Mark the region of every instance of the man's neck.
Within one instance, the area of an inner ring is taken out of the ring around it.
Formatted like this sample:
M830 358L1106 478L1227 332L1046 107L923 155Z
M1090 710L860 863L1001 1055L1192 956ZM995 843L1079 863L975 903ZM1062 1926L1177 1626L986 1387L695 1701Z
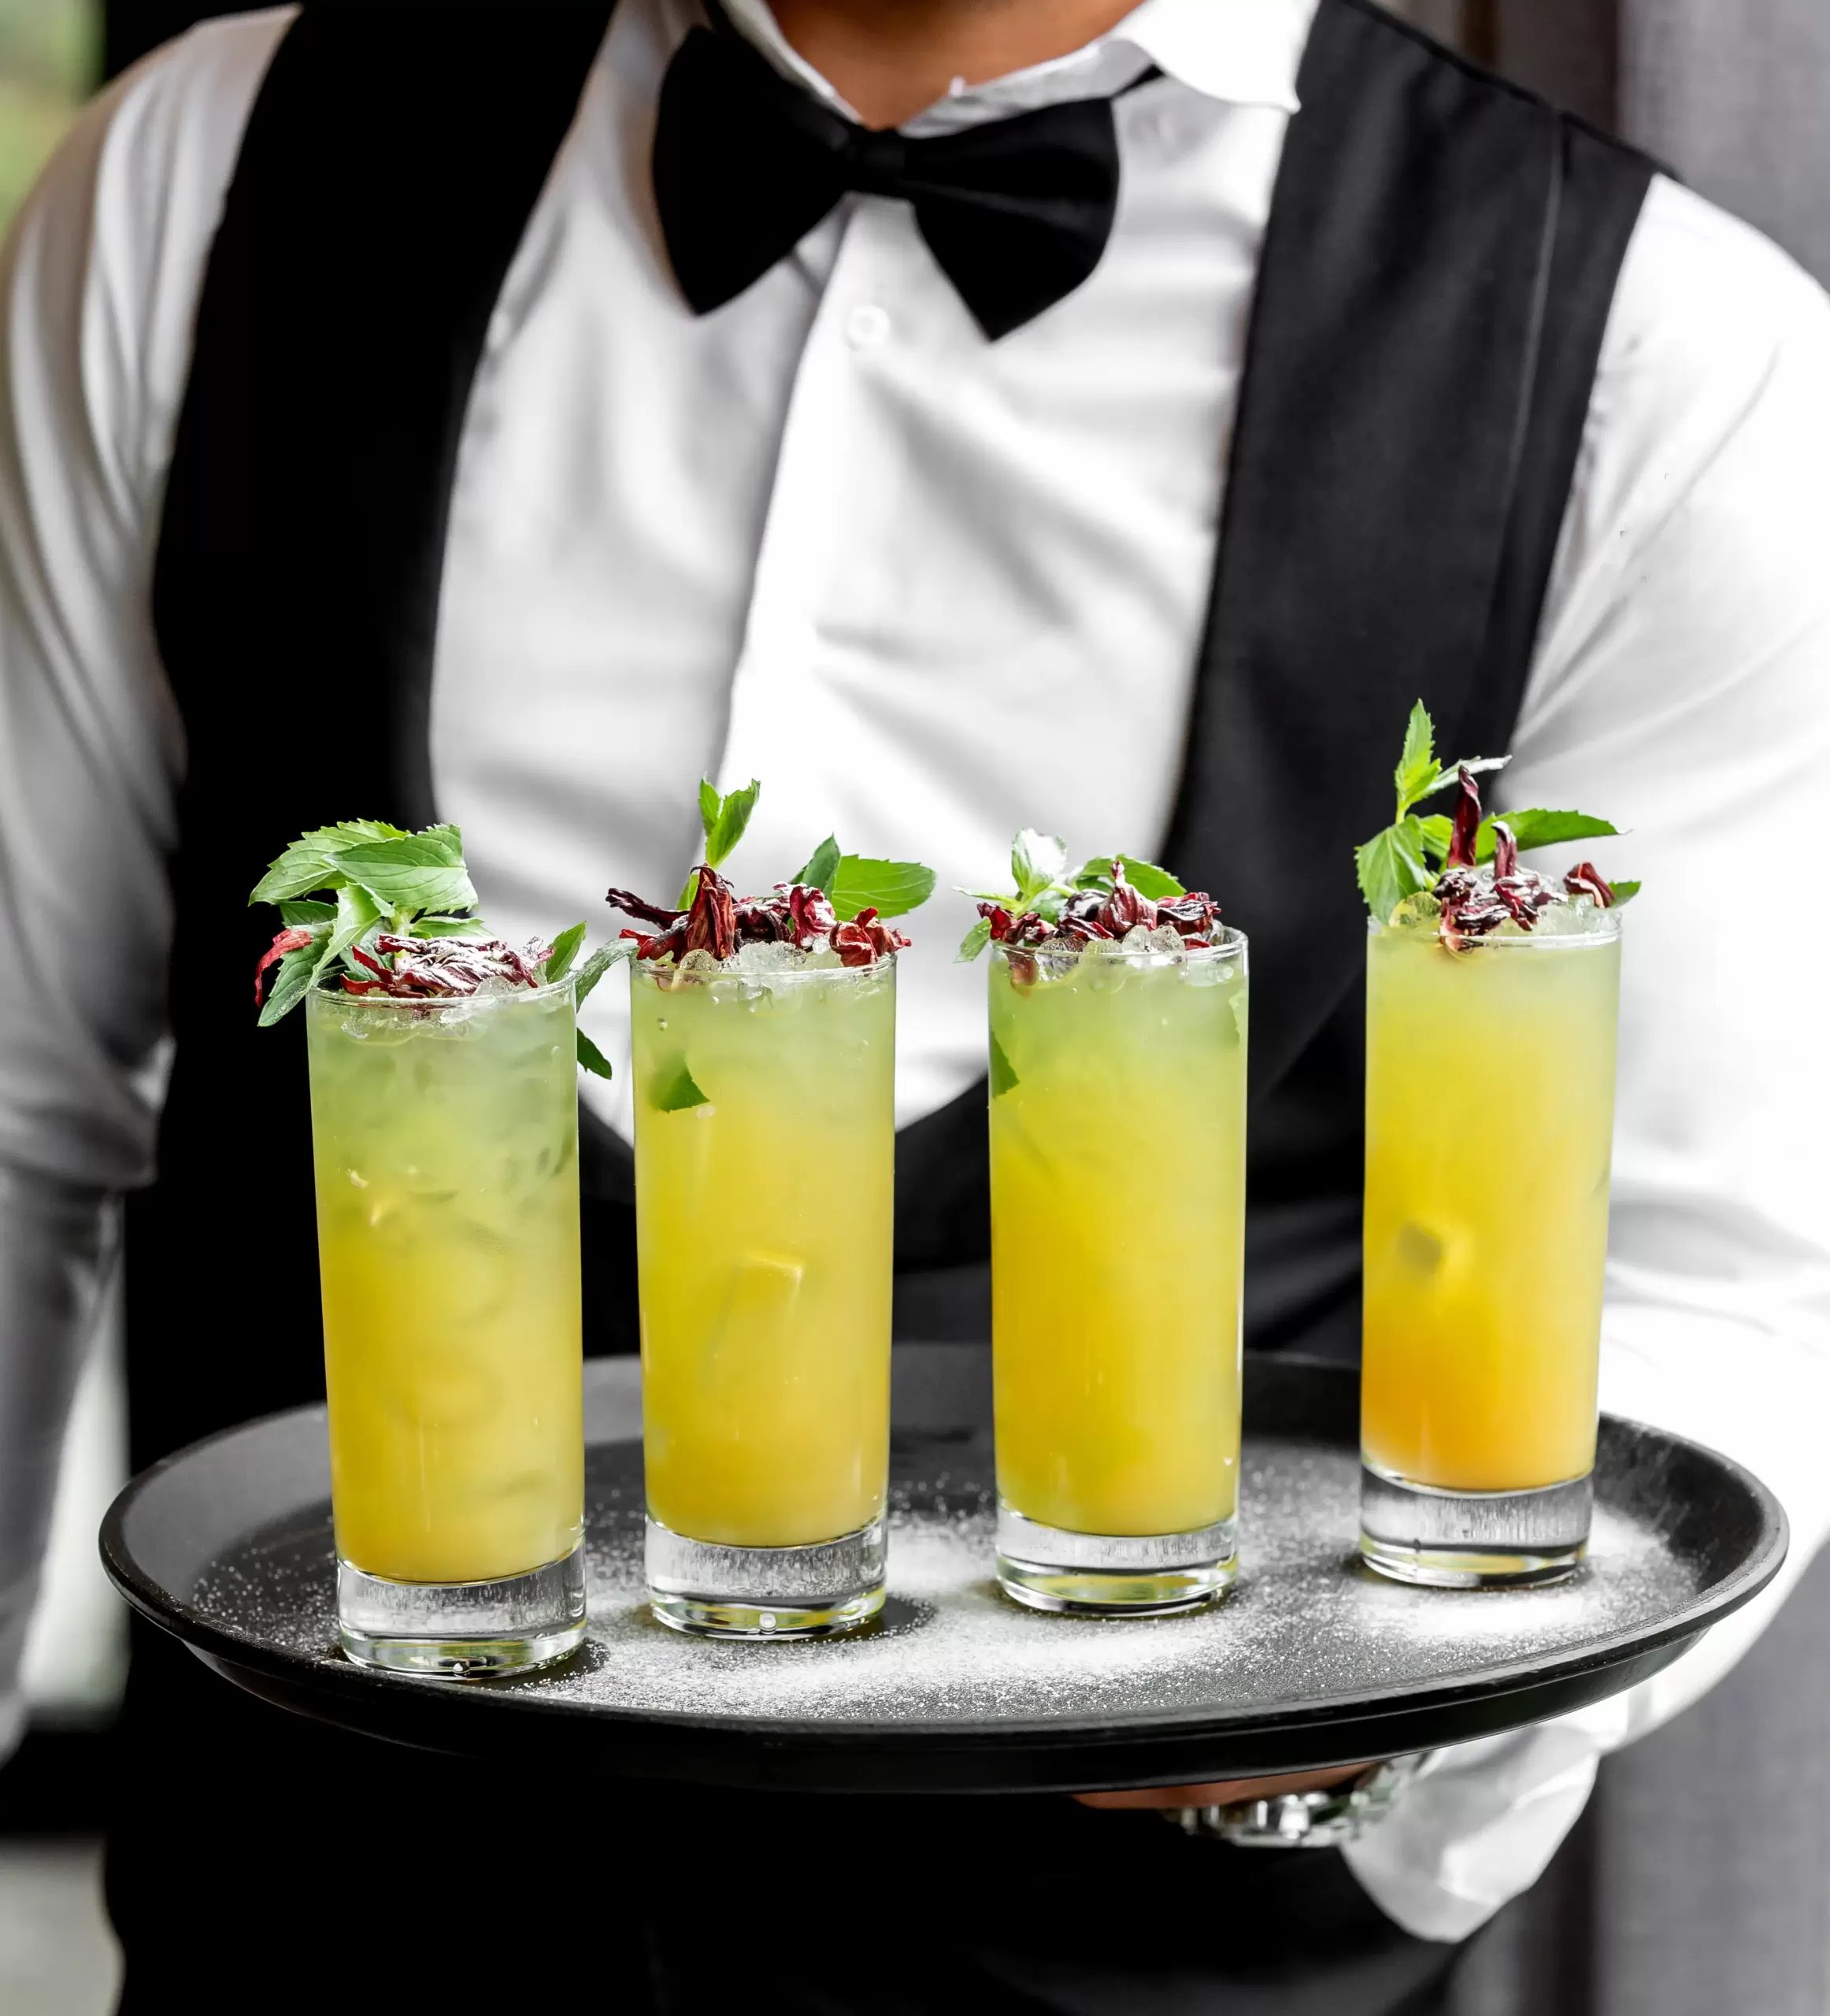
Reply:
M875 128L898 126L946 94L955 78L979 83L1069 54L1109 30L1135 8L1138 0L772 0L772 12L787 42Z

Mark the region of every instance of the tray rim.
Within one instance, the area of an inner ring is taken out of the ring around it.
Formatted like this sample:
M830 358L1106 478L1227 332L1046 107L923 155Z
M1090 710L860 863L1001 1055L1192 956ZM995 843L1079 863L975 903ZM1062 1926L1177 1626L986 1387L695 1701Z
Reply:
M454 1740L420 1746L470 1753L509 1745L455 1739L494 1731L512 1744L534 1724L573 1731L601 1750L645 1736L659 1751L711 1753L695 1771L687 1754L599 1761L611 1775L722 1783L752 1781L738 1766L796 1753L834 1764L867 1755L903 1765L991 1755L1116 1760L1130 1753L1187 1746L1297 1747L1312 1732L1320 1740L1314 1766L1394 1753L1391 1744L1343 1751L1323 1735L1443 1715L1482 1725L1445 1741L1521 1726L1609 1697L1669 1665L1707 1629L1754 1599L1776 1576L1789 1551L1789 1521L1776 1495L1753 1472L1710 1446L1631 1418L1604 1414L1602 1421L1699 1458L1742 1489L1758 1515L1759 1530L1744 1562L1654 1626L1624 1627L1550 1659L1521 1659L1449 1675L1367 1687L1345 1706L1339 1697L1243 1708L1222 1703L1147 1711L909 1725L702 1714L561 1699L517 1681L453 1682L378 1673L336 1658L289 1653L243 1638L206 1618L143 1572L126 1541L125 1526L139 1499L168 1473L219 1444L283 1421L324 1418L322 1403L276 1411L218 1431L159 1460L128 1482L109 1506L98 1535L102 1566L134 1610L188 1647L213 1671L276 1705L392 1740L417 1741L372 1725L428 1713ZM1141 1760L1114 1780L1110 1771L1049 1775L1048 1785L1091 1790L1113 1782L1174 1784L1187 1777L1184 1766L1145 1767ZM1248 1358L1347 1379L1358 1368L1281 1351ZM1006 1782L954 1784L924 1770L920 1790L1024 1790ZM765 1772L755 1782L787 1785L797 1774ZM1501 1712L1521 1695L1531 1699L1530 1714ZM599 1358L586 1364L617 1367L633 1361ZM849 1789L810 1783L798 1789Z

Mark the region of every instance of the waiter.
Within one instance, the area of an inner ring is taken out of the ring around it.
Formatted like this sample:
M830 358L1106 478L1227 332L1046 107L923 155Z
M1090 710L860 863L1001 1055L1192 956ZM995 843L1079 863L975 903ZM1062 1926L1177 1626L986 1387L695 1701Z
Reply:
M1626 958L1606 1402L1729 1447L1780 1491L1802 1564L1830 1517L1802 1430L1830 1398L1830 1195L1791 1142L1830 1110L1830 1053L1804 1020L1823 995L1825 934L1810 921L1830 723L1830 308L1779 253L1636 158L1346 0L322 0L202 28L117 83L47 171L6 257L0 497L0 1648L17 1654L65 1403L125 1192L135 1461L320 1390L302 1058L291 1032L252 1033L245 888L294 832L352 814L458 820L491 922L510 937L598 910L604 886L672 887L693 856L696 780L766 780L743 858L770 880L818 833L987 887L1018 825L1152 853L1218 895L1255 947L1248 1341L1351 1353L1357 1329L1361 924L1347 848L1387 817L1384 773L1406 709L1421 692L1454 750L1514 749L1510 802L1606 806L1646 885ZM169 1647L138 1647L109 1886L133 2010L160 1997L274 2010L356 1996L502 2007L580 1994L619 2008L1380 2010L1444 2006L1459 1940L1534 1878L1580 1807L1598 1754L1706 1686L1748 1633L1606 1710L1442 1758L1347 1855L1259 1856L1069 1801L803 1803L539 1783L341 1736L247 1703ZM903 966L898 1240L901 1335L983 1335L987 1321L980 981L947 964L954 921L936 909ZM587 1304L594 1348L634 1340L627 1076L586 1094ZM622 1005L602 988L587 1019L606 1052L627 1051Z

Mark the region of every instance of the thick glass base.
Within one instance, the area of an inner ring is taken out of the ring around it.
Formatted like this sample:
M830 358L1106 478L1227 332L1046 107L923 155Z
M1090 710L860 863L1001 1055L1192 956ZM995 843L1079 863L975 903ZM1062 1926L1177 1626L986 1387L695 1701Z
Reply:
M1363 1460L1360 1551L1369 1566L1394 1580L1428 1586L1469 1588L1526 1586L1556 1581L1573 1572L1585 1556L1592 1514L1591 1476L1538 1489L1487 1492L1448 1490L1410 1483L1387 1475Z
M493 1581L450 1584L402 1583L376 1577L338 1559L338 1606L340 1640L346 1655L357 1662L398 1672L460 1679L541 1666L572 1651L582 1641L587 1624L582 1540L565 1557L524 1573Z
M1159 1536L1100 1536L1056 1529L1032 1521L1001 1500L997 1528L997 1573L1004 1592L1028 1607L1053 1612L1109 1617L1146 1617L1190 1610L1204 1605L1231 1586L1237 1574L1236 1520L1227 1519L1193 1531Z
M865 1622L881 1609L884 1594L887 1537L883 1518L832 1540L795 1547L753 1547L698 1541L674 1532L650 1517L646 1525L646 1569L651 1609L659 1621L680 1631L710 1636L751 1639L795 1639L832 1635Z

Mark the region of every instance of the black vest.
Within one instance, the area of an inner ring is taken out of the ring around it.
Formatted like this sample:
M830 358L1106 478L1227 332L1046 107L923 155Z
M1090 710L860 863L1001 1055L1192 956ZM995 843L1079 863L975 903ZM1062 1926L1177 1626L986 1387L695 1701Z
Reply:
M417 826L434 817L427 726L439 594L458 442L495 301L606 28L612 0L310 0L280 46L254 107L206 278L156 562L157 638L189 738L174 876L177 922L170 996L177 1051L154 1187L132 1201L128 1233L131 1359L136 1462L234 1421L322 1393L302 1020L257 1032L245 978L272 922L243 908L259 868L300 829L359 813ZM1211 888L1254 946L1247 1341L1352 1349L1358 1307L1364 929L1350 849L1389 817L1389 769L1409 705L1421 695L1453 750L1502 751L1514 724L1618 269L1649 183L1649 163L1459 61L1361 0L1322 0L1302 67L1259 277L1180 797L1162 856L1191 885ZM898 1154L898 1266L930 1269L982 1260L989 1251L984 1086L903 1132ZM587 1349L634 1342L633 1175L628 1149L586 1116Z

